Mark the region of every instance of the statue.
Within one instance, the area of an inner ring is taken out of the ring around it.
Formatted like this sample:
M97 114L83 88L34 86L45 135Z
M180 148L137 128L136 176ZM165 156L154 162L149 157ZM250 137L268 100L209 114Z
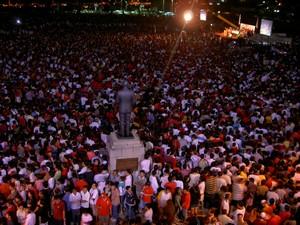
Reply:
M131 137L132 135L130 131L131 123L131 118L132 106L134 103L134 93L133 91L129 89L129 85L126 81L123 86L123 89L118 92L117 97L117 102L119 106L119 119L120 123L119 134L120 137Z

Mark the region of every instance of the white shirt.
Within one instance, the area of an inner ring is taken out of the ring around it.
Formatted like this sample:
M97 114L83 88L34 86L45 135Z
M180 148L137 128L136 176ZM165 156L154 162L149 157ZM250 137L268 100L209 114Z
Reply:
M155 176L151 175L149 179L149 180L151 184L152 189L153 187L154 193L157 193L157 191L159 187L157 180L157 178Z
M99 196L99 193L97 188L95 189L91 188L89 192L90 192L90 205L96 205L96 202Z
M81 207L84 208L89 208L89 206L90 196L91 196L89 192L87 191L85 194L82 190L81 193Z
M241 214L242 214L244 218L245 210L246 212L245 207L241 208L243 209L237 209L232 213L234 222L235 222L236 225L238 220L238 215Z
M151 161L150 159L145 159L141 161L141 170L143 170L147 173L151 172L150 171Z
M175 180L176 186L177 187L183 190L184 189L184 185L183 181L179 180Z
M130 174L126 176L125 181L125 187L130 186L131 188L132 184L132 174L131 176Z
M32 213L27 214L24 225L36 225L36 217L35 213L31 212Z
M159 198L158 204L160 208L164 208L166 205L168 200L171 199L172 199L172 195L171 192L166 193L165 191L162 191L160 195L160 200Z
M71 193L69 197L70 207L73 210L80 209L80 206L81 196L79 192L76 192L76 194L72 193Z
M161 187L163 187L163 189L165 185L168 181L168 179L169 175L165 175L160 178L161 182Z
M54 177L51 177L48 181L48 185L51 190L53 190L55 186L55 181Z

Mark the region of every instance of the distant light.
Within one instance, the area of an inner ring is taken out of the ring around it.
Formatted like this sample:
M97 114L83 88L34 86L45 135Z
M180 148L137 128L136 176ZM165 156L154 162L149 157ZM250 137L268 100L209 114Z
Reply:
M265 1L262 1L263 4L265 4Z
M213 3L211 2L209 2L209 5L213 5Z
M213 24L210 24L210 26L213 26Z
M222 12L220 11L216 12L219 14Z
M17 25L21 25L22 23L20 19L16 19L16 23Z
M220 3L217 3L217 5L220 5Z
M192 20L193 16L193 15L192 11L188 10L184 12L184 19L186 23L190 22Z

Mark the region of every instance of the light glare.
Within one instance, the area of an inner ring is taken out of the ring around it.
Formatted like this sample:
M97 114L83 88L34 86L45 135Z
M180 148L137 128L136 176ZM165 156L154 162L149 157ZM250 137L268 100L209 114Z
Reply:
M191 21L193 17L193 13L189 10L187 11L185 11L184 14L184 18L185 22L190 22Z

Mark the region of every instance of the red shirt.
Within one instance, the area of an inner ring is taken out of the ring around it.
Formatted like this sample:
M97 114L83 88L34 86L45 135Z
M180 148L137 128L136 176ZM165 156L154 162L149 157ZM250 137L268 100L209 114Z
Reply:
M111 201L106 195L105 197L101 196L97 199L96 206L98 213L99 216L109 216L111 211L112 203L111 205Z
M279 215L282 221L283 222L287 220L291 217L291 212L287 211L282 211L284 212L280 212Z
M267 225L280 225L281 223L281 217L277 215L273 215L275 216L272 216L270 220L268 221Z
M52 202L53 218L56 220L62 220L64 219L64 215L65 205L63 201L61 200L53 200Z
M182 196L182 208L187 209L189 209L190 208L191 198L190 192L184 192Z
M152 197L154 193L153 188L150 186L145 185L142 191L143 195L142 196L142 200L146 203L151 203L152 201Z

